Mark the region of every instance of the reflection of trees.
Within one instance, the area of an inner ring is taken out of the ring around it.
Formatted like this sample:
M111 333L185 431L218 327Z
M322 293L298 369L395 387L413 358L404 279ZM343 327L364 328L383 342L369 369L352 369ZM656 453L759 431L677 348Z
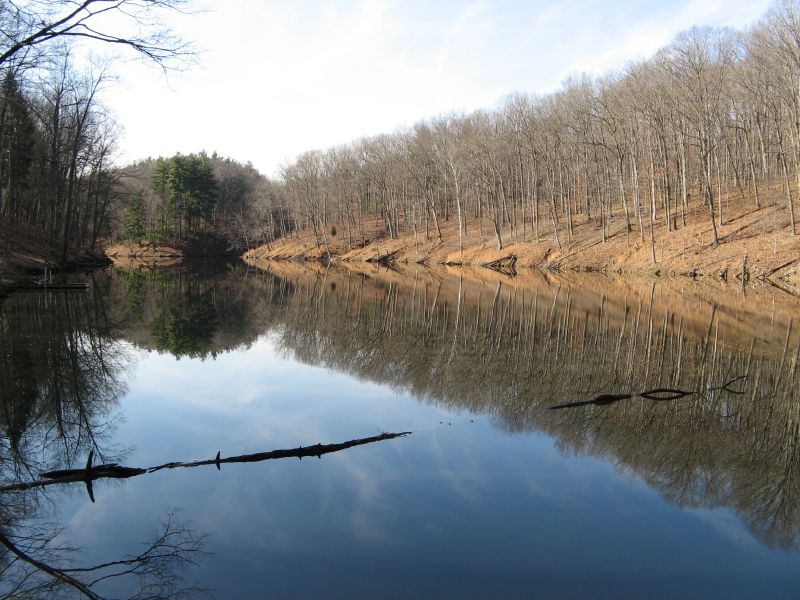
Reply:
M28 482L47 468L67 468L85 459L88 453L111 458L108 443L118 399L126 390L120 376L131 358L117 340L108 313L105 284L97 280L90 293L19 294L6 299L0 305L0 476L6 482ZM111 580L127 579L134 598L175 598L181 591L179 573L202 551L203 539L170 516L144 551L133 556L98 565L74 566L79 561L78 550L64 545L61 529L45 523L46 496L39 490L0 494L0 598L32 598L80 596L97 599Z
M213 305L208 302L208 296L189 296L187 301L170 303L166 308L161 320L154 323L152 334L156 347L160 351L166 351L176 356L203 357L209 354L211 350L213 338L217 324L217 314Z
M128 358L122 348L110 334L104 303L99 295L66 293L17 295L6 300L0 307L0 425L4 432L0 457L6 476L10 468L17 477L52 465L69 465L92 449L101 457L106 451L101 442L113 425L112 413L124 388L119 376Z
M152 271L120 271L120 278L124 283L124 290L131 321L150 320L150 336L153 346L160 352L168 352L177 357L201 358L214 354L213 341L219 322L216 304L214 300L214 279L195 274L175 273Z
M545 430L567 451L597 455L646 481L671 502L681 506L731 507L763 543L783 547L794 546L800 533L798 359L798 331L780 311L766 323L723 302L682 305L659 286L619 291L609 284L574 285L567 281L542 279L523 286L510 282L476 283L423 271L409 277L389 272L377 279L353 272L278 265L274 273L224 269L213 273L117 271L89 294L13 296L0 305L0 443L0 466L4 480L21 480L40 470L83 462L91 447L101 457L116 400L124 390L119 376L127 358L114 338L121 337L141 347L203 358L251 343L269 329L285 349L307 363L322 365L411 392L429 402L492 415L499 426L510 431ZM91 582L94 571L73 571L76 557L52 528L37 529L30 524L40 522L40 496L28 492L4 495L0 501L0 533L36 560ZM546 406L612 393L672 387L695 391L715 386L747 372L744 397L714 391L663 404L634 399L610 405L547 412ZM29 597L64 594L54 578L7 549L0 552L0 597L20 584ZM150 574L144 587L165 596L175 591L181 558ZM198 537L184 527L191 561Z
M276 267L288 272L279 314L282 345L299 359L406 390L431 402L494 415L499 425L509 431L544 430L553 435L564 450L601 456L656 487L666 499L681 506L732 507L758 538L770 545L792 546L800 533L798 368L798 340L789 320L774 317L774 326L752 328L747 319L736 320L726 304L696 303L688 308L671 304L674 299L654 286L635 292L592 292L564 281L543 280L526 288L501 283L468 285L456 278L441 278L422 272L407 281L390 272L385 281L347 272L312 273L299 267ZM563 411L542 410L557 403L593 398L597 394L669 387L690 390L704 390L748 373L742 397L717 390L667 403L632 400L610 406L589 406Z
M246 270L236 268L229 264L220 264L213 268L189 270L180 266L170 269L141 271L118 269L112 274L111 297L120 322L124 323L119 334L136 345L162 352L167 352L177 357L206 358L253 342L264 330L256 308L270 299L263 297L260 279L247 277Z
M203 591L196 587L186 587L181 584L182 572L204 553L205 539L181 523L172 512L168 514L161 524L157 534L135 555L91 565L77 566L76 549L58 544L59 531L50 527L28 527L23 534L7 534L0 527L0 547L6 551L0 560L0 599L23 598L81 597L97 600L105 597L104 592L112 582L126 580L131 591L129 600L191 598Z

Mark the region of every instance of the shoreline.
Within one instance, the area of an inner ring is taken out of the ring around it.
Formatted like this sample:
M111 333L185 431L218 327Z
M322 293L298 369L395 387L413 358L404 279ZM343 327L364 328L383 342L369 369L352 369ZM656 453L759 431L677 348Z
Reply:
M111 261L102 250L68 247L66 258L62 260L61 242L50 240L34 229L21 225L0 221L0 245L2 249L0 256L0 297L5 296L24 286L29 289L43 280L46 272L60 275L87 271L110 265Z
M529 222L523 230L503 231L504 246L499 250L490 222L473 219L467 221L463 252L459 250L458 224L452 219L441 224L441 239L433 232L403 230L393 239L388 237L379 220L365 226L366 233L354 245L346 232L319 242L310 230L302 230L246 252L242 257L248 264L282 261L349 263L377 263L385 266L411 264L479 268L511 273L529 267L548 272L597 272L624 276L685 277L692 279L712 279L731 283L763 281L795 294L800 286L800 237L788 234L788 220L783 224L785 208L777 203L766 206L739 206L729 211L723 225L718 225L720 242L715 248L710 241L710 223L693 219L686 225L679 224L667 233L663 222L657 224L652 241L647 230L626 232L622 223L611 230L604 242L601 237L600 224L593 220L576 219L569 240L565 229L557 241L552 228L539 230L539 242Z

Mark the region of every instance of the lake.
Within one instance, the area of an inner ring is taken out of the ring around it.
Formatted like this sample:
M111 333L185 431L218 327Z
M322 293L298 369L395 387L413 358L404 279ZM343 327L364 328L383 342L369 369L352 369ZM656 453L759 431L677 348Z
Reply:
M298 598L321 597L795 598L800 587L800 408L798 363L800 301L775 287L744 288L683 280L630 279L584 274L558 276L530 271L513 278L486 270L387 269L275 263L262 270L237 263L209 264L154 271L109 270L88 275L89 292L17 293L0 304L1 478L5 487L42 480L42 472L85 469L87 462L142 468L206 459L210 464L66 483L64 473L51 473L52 486L0 491L0 596L5 597L143 597ZM229 457L375 437L384 432L414 432L313 456L225 463Z

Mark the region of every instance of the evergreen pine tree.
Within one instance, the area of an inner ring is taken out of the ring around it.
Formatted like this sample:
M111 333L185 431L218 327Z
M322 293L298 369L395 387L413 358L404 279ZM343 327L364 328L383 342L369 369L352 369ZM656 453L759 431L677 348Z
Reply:
M137 241L142 239L146 232L145 213L143 197L142 191L137 191L129 198L126 212L125 227L125 235L128 240L133 240Z

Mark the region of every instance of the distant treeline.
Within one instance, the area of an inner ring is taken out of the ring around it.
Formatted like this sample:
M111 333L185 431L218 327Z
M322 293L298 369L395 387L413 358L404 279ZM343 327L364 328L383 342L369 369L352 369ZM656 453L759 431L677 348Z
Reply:
M441 238L440 221L456 218L462 241L470 217L493 229L500 249L506 236L539 240L545 236L559 246L570 244L578 216L598 223L598 241L605 241L613 228L652 239L654 228L668 233L698 218L709 225L708 243L719 243L717 227L727 219L722 197L743 196L756 207L763 203L766 184L781 185L788 235L797 234L795 203L800 177L800 4L795 0L777 0L760 22L743 32L728 29L696 28L682 33L650 59L632 63L622 70L599 77L572 77L551 95L512 94L496 109L430 119L391 134L375 136L323 151L308 151L283 170L287 207L303 227L313 228L322 243L334 227L349 236L351 246L362 242L364 217L380 216L390 237L403 230Z
M468 228L490 226L500 249L508 241L552 239L556 246L570 245L578 220L597 222L599 242L620 231L654 240L655 231L671 232L693 221L707 224L710 244L719 243L718 229L729 213L723 198L741 197L756 207L775 200L775 185L786 217L776 228L797 234L795 203L800 183L800 0L777 0L760 22L746 31L694 27L651 57L603 77L571 77L558 92L543 96L520 93L509 96L496 109L430 119L401 130L326 150L306 152L282 170L280 182L270 182L251 167L215 155L193 154L144 161L123 170L112 167L116 128L97 98L108 77L104 67L74 68L68 45L40 45L39 27L73 4L57 0L45 16L0 3L0 19L8 38L0 47L0 191L0 219L34 226L59 244L94 247L107 238L185 239L211 232L237 248L252 247L303 226L313 230L321 243L337 232L353 247L365 243L364 222L381 220L389 237L405 231L441 239L441 221L455 219L462 240ZM144 55L160 63L160 53ZM182 55L178 45L167 56Z

